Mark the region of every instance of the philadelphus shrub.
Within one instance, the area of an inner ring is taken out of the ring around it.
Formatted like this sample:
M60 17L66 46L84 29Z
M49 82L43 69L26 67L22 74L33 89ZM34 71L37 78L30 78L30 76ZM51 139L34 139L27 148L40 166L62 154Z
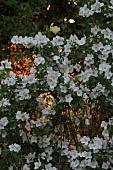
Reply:
M40 32L34 37L22 37L14 36L11 40L12 43L22 46L27 50L31 50L35 55L30 54L33 61L30 65L30 74L25 76L21 75L17 76L13 71L12 67L12 63L8 60L1 61L0 68L0 117L0 138L1 144L0 148L1 160L1 167L11 170L15 169L28 170L38 169L41 170L69 170L108 169L113 169L113 118L112 116L113 102L113 32L108 27L103 29L96 25L94 25L90 30L89 36L83 35L80 39L76 35L72 35L68 38L61 37L57 35L51 40ZM97 1L91 7L87 4L80 8L79 13L80 17L88 17L96 13L101 13L104 3ZM113 2L110 0L110 10L113 6Z

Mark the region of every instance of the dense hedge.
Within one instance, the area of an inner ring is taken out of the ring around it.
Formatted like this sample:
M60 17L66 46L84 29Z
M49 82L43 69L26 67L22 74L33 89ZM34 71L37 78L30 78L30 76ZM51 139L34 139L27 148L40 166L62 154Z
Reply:
M2 169L17 170L31 170L35 169L44 170L88 170L95 169L99 170L108 169L113 169L113 103L113 22L113 0L108 1L106 0L77 1L72 0L64 1L17 1L14 0L10 1L0 1L1 11L1 22L5 23L1 29L1 44L0 81L0 158L0 166ZM74 19L74 24L70 23L70 18ZM27 72L21 72L24 67Z

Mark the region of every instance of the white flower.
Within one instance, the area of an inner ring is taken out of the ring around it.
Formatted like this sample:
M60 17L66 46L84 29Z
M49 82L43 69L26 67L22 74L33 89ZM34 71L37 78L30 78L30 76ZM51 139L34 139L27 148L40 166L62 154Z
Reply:
M73 67L75 68L77 72L79 72L81 68L81 65L79 64L77 64Z
M12 78L7 78L3 80L2 85L3 83L6 84L7 86L11 86L15 84L16 82L16 78L10 77Z
M78 38L76 35L72 35L71 33L69 40L68 40L71 45L74 45L76 41Z
M61 145L61 141L59 139L59 146L63 148L61 149L67 149L69 144L69 141L67 140L62 141L62 147Z
M86 167L85 160L82 160L80 163L80 167L85 168Z
M8 117L4 117L0 119L0 130L3 129L4 129L4 128L9 122L7 118Z
M109 138L109 131L106 129L104 129L102 133L102 134L105 138Z
M7 135L7 131L3 130L2 132L2 136L4 139Z
M35 66L36 65L37 66L41 64L44 64L45 63L45 59L42 57L40 56L34 59Z
M93 151L100 149L101 144L99 147L99 143L96 142L94 143L90 144L92 143L89 144L89 148L95 150Z
M75 150L71 150L70 152L70 156L72 160L77 158L78 156L78 152Z
M55 113L55 110L51 109L51 107L49 106L47 107L46 108L42 110L42 113L45 115L55 115L56 111Z
M94 169L96 169L97 166L98 168L98 163L95 159L93 162L92 160L90 167Z
M24 43L23 39L24 40L22 36L19 36L17 42L18 40L18 44L23 44Z
M109 169L110 163L111 162L106 161L108 162L103 162L102 165L102 169Z
M86 145L88 145L88 143L90 140L90 138L85 136L84 136L80 139L81 143L82 143Z
M35 79L35 75L28 75L30 76L26 76L27 80L28 83L31 84L36 83L37 80Z
M12 37L11 41L13 44L18 44L19 40L18 42L18 36L13 36L13 39Z
M35 167L33 168L35 169L39 169L39 168L41 165L41 163L39 159L38 162L34 162Z
M32 163L35 157L35 151L32 155L32 153L30 153L26 156L25 157L27 163L29 164L31 161Z
M104 3L101 3L97 0L96 1L96 3L92 5L91 4L91 8L94 12L99 13L101 12L101 7L105 6L104 5Z
M9 99L5 98L1 98L3 99L0 101L0 107L1 107L4 106L2 107L10 106Z
M0 130L5 128L4 127L4 126L0 120Z
M111 81L111 86L113 86L113 77Z
M17 121L18 120L22 118L22 116L21 111L17 111L16 116Z
M71 46L68 41L67 43L64 47L64 52L66 53L70 53L71 51Z
M100 30L98 26L96 25L92 28L91 29L91 34L92 32L95 37L97 34Z
M7 118L8 117L4 117L0 119L0 122L4 125L2 126L6 126L9 122Z
M10 122L8 120L7 117L4 117L0 119L0 131L1 129L4 129L5 126ZM5 137L7 135L7 132L5 132L5 134L2 134L2 137ZM3 132L2 132L3 133ZM6 135L5 134L6 134ZM5 136L4 135L5 135Z
M41 32L37 32L39 33L35 35L35 38L33 42L34 42L34 46L36 46L40 48L41 47L42 49L44 45L46 45L49 40L44 34L43 36Z
M19 90L19 94L18 92L17 97L19 97L19 100L30 99L31 97L29 93L29 89L25 89L27 88Z
M54 89L57 85L58 77L62 74L57 71L53 71L51 67L47 70L48 74L44 77L47 77L47 83L50 87L51 90L55 90Z
M82 44L83 46L86 42L86 36L85 36L79 40L78 38L76 41L76 43L81 46Z
M63 79L64 77L64 83L68 83L70 79L69 74L68 73L64 73Z
M13 166L12 165L7 169L9 170L13 170Z
M47 158L47 162L48 162L53 159L52 156L48 155L47 156L46 160Z
M113 117L109 119L109 125L112 126L113 126Z
M18 153L20 151L21 147L21 146L15 143L13 144L8 146L10 151L13 151Z
M71 161L70 166L73 170L74 170L78 167L80 163L79 164L79 160L75 159L77 160Z
M4 66L0 66L0 71L4 70L5 69Z
M70 81L70 85L69 89L71 89L75 92L79 90L79 89L73 81Z
M77 127L80 123L80 122L79 118L75 118L75 122L77 125Z
M60 46L64 44L64 38L59 36L55 36L57 37L54 37L52 41L51 41L54 46Z
M61 58L60 57L56 55L53 57L53 61L54 59L58 64L59 62L57 61Z
M89 119L85 119L85 125L89 126L90 124L90 123Z
M82 96L82 92L83 94L82 90L78 90L77 92L77 96Z
M108 123L104 121L101 122L101 127L104 127L102 128L107 129L107 127Z
M98 153L99 149L102 149L103 141L103 139L102 138L94 137L93 142L94 143L90 143L89 146L90 149L93 149L93 152L97 151Z
M83 152L82 153L82 157L86 157L84 158L86 159L92 158L91 152L87 152L85 151Z
M2 67L3 66L5 66L5 68L9 69L13 68L11 66L12 63L8 61L8 59L4 60L1 62Z
M29 44L31 44L33 39L31 38L33 37L29 37L25 36L23 39L23 43L25 47L28 47Z
M93 44L92 49L94 52L100 51L100 50L104 48L102 43L101 42L97 44Z
M56 167L52 167L52 164L50 163L46 165L45 166L45 170L57 170L57 168Z
M35 74L36 73L36 69L33 67L30 68L30 73L33 74Z
M105 71L105 76L108 80L109 79L113 76L113 73L111 71L107 71L106 73Z
M69 94L65 96L65 98L66 102L70 103L73 99L71 96L71 94Z
M113 0L110 0L110 2L113 6Z
M111 67L112 66L105 62L102 62L99 66L100 73L107 72L108 72Z
M61 92L66 93L67 91L67 87L61 84L60 85Z
M91 159L85 159L84 162L85 162L85 166L91 166Z
M56 26L53 26L53 24L51 24L50 29L50 31L54 33L55 34L56 34L60 31L60 27Z
M47 153L43 152L39 155L41 155L41 159L45 160L46 154Z
M91 15L93 15L94 11L93 13L93 10L89 10L86 4L82 7L80 7L79 12L79 16L88 17Z
M29 113L28 115L25 111L25 113L21 113L21 111L17 111L16 113L16 117L17 121L20 120L25 121L26 119L26 122L29 118Z
M49 85L51 90L55 90L54 89L57 85L57 79L53 79L53 80L48 78L47 81L48 85Z
M24 165L22 170L30 170L30 167L26 164Z
M37 143L37 137L36 136L32 136L31 134L31 138L30 143L32 144L33 143Z

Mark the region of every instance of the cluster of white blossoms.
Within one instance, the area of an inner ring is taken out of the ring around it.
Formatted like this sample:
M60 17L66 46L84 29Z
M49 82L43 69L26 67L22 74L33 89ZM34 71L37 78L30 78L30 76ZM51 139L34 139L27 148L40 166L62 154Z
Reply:
M21 75L17 76L11 71L9 71L9 75L1 80L1 86L8 86L9 88L15 86L13 92L13 97L16 103L32 100L32 96L34 101L37 102L35 112L34 110L34 115L40 112L40 116L35 119L32 118L29 112L29 110L24 112L19 109L15 112L15 118L19 127L21 128L21 121L24 128L19 130L19 136L24 144L28 143L33 145L38 144L37 147L43 150L39 152L38 156L31 152L25 157L26 161L23 166L23 170L30 169L30 163L34 162L34 169L57 170L57 166L52 165L52 160L54 160L54 148L55 146L58 150L62 148L61 157L67 157L68 161L70 164L70 168L74 170L82 168L90 168L94 169L99 168L107 169L112 167L112 157L109 156L108 160L101 161L101 165L96 158L97 158L99 153L104 152L106 156L110 150L113 143L113 139L109 137L108 126L113 126L112 119L109 120L109 123L102 122L101 128L105 127L102 133L102 137L100 138L97 136L91 139L89 136L81 136L77 139L79 143L81 143L83 150L79 150L74 146L70 146L70 141L64 138L62 140L60 135L61 126L64 133L64 127L61 125L55 127L55 132L60 134L58 136L53 134L38 136L39 131L47 129L44 127L49 127L49 128L53 126L52 117L56 116L59 114L57 110L57 104L70 106L70 104L74 103L76 99L83 98L84 101L92 100L96 99L101 96L110 97L105 101L112 100L112 96L107 88L106 84L102 83L98 77L103 74L105 79L108 80L112 88L113 73L112 72L112 66L108 59L110 54L112 53L111 31L106 30L109 34L108 36L106 32L106 38L105 38L104 30L96 27L91 29L91 32L94 37L101 33L107 44L99 43L93 43L91 47L92 49L92 53L87 53L82 64L80 62L76 62L72 63L70 59L71 51L74 46L76 46L77 50L83 46L86 42L86 37L81 38L81 40L77 40L76 35L71 35L70 38L65 41L64 38L58 36L54 37L52 41L47 38L42 36L42 40L40 40L41 44L39 47L35 44L35 39L32 39L31 47L35 45L36 49L37 48L43 49L43 46L47 44L47 41L51 43L51 49L55 47L57 48L57 54L54 53L54 51L50 53L51 59L47 60L46 56L38 53L34 61L33 66L30 70L30 74L25 76ZM46 104L43 97L38 97L38 89L42 90L42 88L45 88L44 92L49 92L51 95L55 90L58 92L55 92L56 98L54 98L53 104ZM0 106L6 108L10 107L10 99L5 98L1 96ZM19 152L21 148L17 143L9 145L9 150L12 152ZM0 123L1 125L1 130L5 130L5 126L10 122L1 119ZM98 80L93 86L88 85L91 78ZM17 40L14 42L18 43L22 43L27 48L28 48L27 44L21 36L21 42ZM90 119L86 115L85 125L90 126ZM41 74L42 78L37 78L37 69ZM79 117L75 121L79 128L80 123ZM97 52L98 54L97 58L98 62L95 66L95 56ZM33 96L31 95L34 90L37 95ZM41 36L37 36L37 39L41 37ZM42 69L45 72L41 72ZM64 47L64 50L61 49ZM42 163L45 162L45 165ZM32 87L34 88L32 91Z
M22 130L19 131L19 135L22 139L23 144L24 143L29 142L31 144L37 143L37 136L35 135L30 134L31 129L33 129L33 128L30 123L27 122L25 126L25 130L29 133L27 133Z
M53 89L54 91L54 89L57 85L58 77L62 74L57 71L55 71L50 67L47 71L47 76L46 74L47 79L47 83L52 91Z
M103 86L99 83L98 83L96 87L92 89L91 93L88 95L92 98L90 99L95 99L100 96L102 95L106 95L105 96L109 94L109 91L106 91L105 87Z
M30 48L34 46L35 47L39 48L43 48L46 44L47 45L48 42L51 42L53 46L55 46L59 47L63 45L64 45L64 38L57 35L50 41L51 40L44 35L41 35L43 34L39 32L34 38L25 36L26 37L17 36L13 36L13 38L11 40L12 43L15 44L21 44L25 46L26 48ZM80 46L85 44L86 40L86 36L85 36L80 39L75 35L71 35L69 39L67 40L67 44L65 44L64 49L65 52L68 53L66 52L71 52L71 45L75 45L76 42L76 45L80 45ZM38 62L42 62L40 60L42 60L42 58L36 59L37 63L36 61L37 64L38 60L40 61Z
M29 93L29 89L25 88L24 89L20 89L15 91L18 92L16 96L15 97L19 100L30 99L31 97Z
M37 46L38 48L42 47L47 44L47 43L49 40L44 34L43 36L41 32L40 31L37 35L36 34L34 38L25 36L24 38L21 36L17 37L19 36L13 36L13 38L11 40L12 43L15 44L22 44L27 48L31 48L33 46Z
M25 113L21 113L21 111L17 111L16 116L17 121L20 120L24 121L28 121L29 117L29 113L28 115L25 111Z
M42 113L45 115L55 115L55 113L56 113L54 109L53 109L49 106L45 108L42 110Z
M72 150L68 149L68 147L66 147L65 151L64 149L62 155L64 155L70 159L70 166L73 170L78 169L82 169L80 168L87 169L89 167L93 169L99 168L106 169L112 169L113 167L109 165L113 163L113 161L112 156L109 155L108 157L106 154L106 161L103 161L100 167L100 161L99 163L96 159L97 157L96 155L100 154L102 152L104 155L106 151L107 150L110 154L110 147L112 147L113 141L112 143L110 139L109 141L109 131L107 138L104 134L102 138L99 138L98 136L91 139L87 136L79 137L80 142L83 144L85 150L82 150L78 151L74 146ZM107 130L108 126L112 126L113 124L113 120L112 118L108 120L110 121L108 122L102 121L101 126L105 130ZM96 157L94 159L94 154Z
M10 86L16 84L16 79L12 77L4 79L1 83L3 84L3 83L7 85L8 86Z
M79 137L80 142L83 144L84 148L84 150L80 151L76 149L77 148L73 146L73 148L71 145L71 150L69 146L69 141L65 139L61 142L58 138L58 137L53 134L50 134L50 136L44 135L43 137L39 137L38 144L39 148L44 148L43 152L39 154L38 161L34 160L36 156L36 152L32 153L29 153L26 157L25 155L26 163L23 167L23 170L25 167L29 169L31 161L32 162L34 162L34 169L40 169L43 160L46 160L47 162L46 166L45 164L45 169L49 169L47 170L53 169L57 170L57 168L50 163L53 158L53 153L54 151L52 147L51 148L51 143L58 144L58 148L62 148L62 156L64 156L65 155L68 159L70 163L70 168L74 170L76 169L87 168L85 169L90 168L94 169L98 168L107 169L112 168L110 164L112 164L113 163L112 158L111 156L107 156L107 160L102 162L100 166L100 163L96 158L98 154L103 151L104 155L106 151L110 152L110 147L112 147L111 140L110 142L109 137L104 136L104 138L99 138L98 136L91 139L88 137L87 136ZM113 118L109 119L109 122L102 121L101 126L103 128L107 130L108 126L113 126ZM19 152L20 148L20 146L16 144L13 144L9 146L10 151Z
M5 160L7 156L7 166L9 170L12 170L21 166L21 170L28 170L32 169L47 170L67 169L74 170L103 169L113 169L113 119L112 115L113 105L113 37L113 32L109 27L102 29L93 23L93 25L88 36L84 35L81 38L76 35L70 35L67 39L58 35L57 35L51 39L39 32L35 37L29 37L15 36L10 40L14 44L23 45L26 49L31 48L35 54L31 63L29 75L20 75L18 76L12 71L11 62L7 60L1 61L0 68L0 115L2 115L0 119L0 135L4 146L0 148L0 153ZM99 14L104 10L105 3L102 1L97 0L85 5L79 9L79 16L86 17L86 18L96 13ZM8 161L8 154L15 158L15 154L17 154L17 161L13 162ZM111 0L108 2L112 6L108 8L112 10L113 1ZM61 30L55 27L53 32L55 33Z
M96 2L89 7L91 8L90 10L88 6L89 4L88 5L86 4L82 7L80 7L79 11L79 15L84 17L88 17L94 14L95 13L101 13L101 9L104 5L104 3L102 3L97 0L96 1Z
M12 86L16 84L16 74L11 71L10 71L9 75L7 76L9 77L7 77L3 79L2 78L1 84L4 84L8 86ZM10 61L10 63L11 63L11 62ZM5 77L5 76L4 75L4 77Z

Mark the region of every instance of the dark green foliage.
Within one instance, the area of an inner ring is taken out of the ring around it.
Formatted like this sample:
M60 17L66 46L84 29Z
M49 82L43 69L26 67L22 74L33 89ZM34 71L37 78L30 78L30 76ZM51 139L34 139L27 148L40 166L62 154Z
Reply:
M1 0L0 3L0 58L9 58L10 56L10 49L9 51L8 47L10 44L10 39L11 39L13 35L32 36L33 36L39 32L43 32L49 34L49 28L52 22L53 24L61 27L62 34L63 36L69 33L75 33L76 31L76 24L71 24L67 21L71 18L75 19L76 13L76 4L75 6L73 2L68 3L70 2L67 0L46 0L17 0ZM65 23L64 18L68 18L66 22ZM49 4L50 6L49 10L48 11Z

